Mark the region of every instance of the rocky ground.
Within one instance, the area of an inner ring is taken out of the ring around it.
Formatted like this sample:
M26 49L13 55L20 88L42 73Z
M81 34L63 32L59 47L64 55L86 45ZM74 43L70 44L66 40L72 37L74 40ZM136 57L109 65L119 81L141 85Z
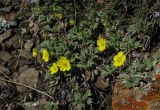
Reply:
M6 26L5 30L0 29L0 79L1 77L0 84L0 109L3 110L21 110L26 109L31 110L32 108L25 108L36 104L41 103L40 105L44 104L46 99L42 97L38 93L31 89L27 89L27 87L18 86L18 84L13 83L9 83L9 81L11 82L15 82L23 84L32 87L42 89L42 87L44 91L43 85L43 81L47 83L46 79L45 81L45 77L46 76L42 77L43 73L43 69L42 71L41 68L32 57L31 54L31 50L33 46L38 44L39 39L37 36L33 36L32 32L31 31L35 32L36 28L37 27L34 27L30 28L29 23L31 26L30 20L32 16L31 10L29 4L24 1L18 0L3 0L5 1L0 1L0 22L6 24L4 25L8 24L8 27ZM41 80L40 82L40 78L44 78ZM2 80L4 79L8 80L6 81Z
M35 60L31 55L31 51L33 47L38 47L41 40L38 36L37 33L39 29L38 24L34 21L34 17L31 12L30 4L24 0L0 0L0 23L4 23L6 27L2 29L0 26L0 110L45 110L44 106L48 100L59 100L60 104L60 108L66 110L64 105L68 105L70 108L72 110L72 105L69 104L74 100L73 98L71 89L73 84L75 83L75 78L69 79L71 80L66 79L63 81L61 81L57 86L55 81L48 79L43 68L42 68L45 64L41 62L41 59ZM147 89L145 93L141 95L141 100L137 101L137 99L135 91L137 91L136 88L130 89L130 90L118 81L116 83L114 87L114 95L112 100L113 107L117 110L160 110L160 95L159 97L160 91L160 77L159 73L160 65L155 65L157 69L153 71L153 75L154 81L151 85L144 85L146 86L141 85L143 89ZM96 82L96 87L102 88L105 86L103 81L100 80ZM107 100L111 106L111 101L108 101L110 97L108 93L104 93L108 98L102 98L102 103ZM160 52L160 45L154 46L153 52ZM84 86L88 86L85 84L84 82ZM99 108L103 110L105 108Z

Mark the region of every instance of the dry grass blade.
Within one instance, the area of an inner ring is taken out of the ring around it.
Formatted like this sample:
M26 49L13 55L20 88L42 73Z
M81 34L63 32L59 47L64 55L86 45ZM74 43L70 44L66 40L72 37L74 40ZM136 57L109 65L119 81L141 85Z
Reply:
M25 87L29 89L33 90L39 93L48 97L53 100L55 99L50 95L45 92L44 92L32 87L19 83L9 80L4 79L0 77L0 80L3 81L14 84Z

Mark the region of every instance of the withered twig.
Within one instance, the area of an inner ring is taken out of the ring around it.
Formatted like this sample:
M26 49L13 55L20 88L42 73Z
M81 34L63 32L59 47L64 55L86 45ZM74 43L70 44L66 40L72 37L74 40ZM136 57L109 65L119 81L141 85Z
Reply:
M14 84L25 87L29 89L33 90L39 93L48 97L53 100L55 99L50 95L45 92L44 92L32 87L19 83L9 80L4 79L0 77L0 80L3 81Z

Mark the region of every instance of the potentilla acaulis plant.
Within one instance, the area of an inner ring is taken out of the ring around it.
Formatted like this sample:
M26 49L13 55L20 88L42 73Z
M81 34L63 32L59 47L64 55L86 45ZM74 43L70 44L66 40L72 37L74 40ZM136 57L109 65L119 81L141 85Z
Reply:
M50 74L55 77L59 74L70 74L74 73L77 69L80 73L84 73L84 71L90 70L95 71L106 76L111 76L125 74L124 76L128 75L128 77L121 78L127 83L131 86L139 84L132 81L130 83L130 79L133 75L131 73L135 74L138 81L142 80L137 73L144 74L139 72L143 69L144 65L138 71L138 68L132 69L136 64L134 60L128 59L128 54L132 53L135 49L142 49L141 43L132 38L129 32L133 32L135 30L130 30L132 26L128 29L128 33L124 34L117 25L119 23L117 19L119 13L113 9L103 8L96 12L95 5L91 4L86 8L84 12L82 10L78 12L72 11L73 7L68 7L65 9L60 6L53 4L55 6L48 6L48 10L44 10L42 6L34 9L38 15L38 20L41 25L41 28L39 32L40 36L43 40L41 44L41 48L39 51L35 48L33 48L32 55L36 60L38 54L40 54L42 60L46 66ZM44 13L50 11L53 13L47 13L47 17ZM137 64L144 63L139 60ZM52 24L54 20L54 25Z

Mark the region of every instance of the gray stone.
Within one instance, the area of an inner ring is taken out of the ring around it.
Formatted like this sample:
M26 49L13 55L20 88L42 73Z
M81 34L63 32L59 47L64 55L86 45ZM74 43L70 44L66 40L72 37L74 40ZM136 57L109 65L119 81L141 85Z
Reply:
M20 56L27 59L31 59L32 57L30 52L25 50L22 50Z
M22 65L24 66L20 67L19 71L21 72L27 69L28 67L28 65Z
M31 40L27 40L27 41L24 46L24 47L26 51L30 51L33 45L33 41Z
M17 26L17 21L13 21L15 20L9 22L10 26Z
M4 19L2 19L4 18L0 16L0 33L4 31L5 31L10 27L8 22Z
M20 37L16 35L12 37L8 40L7 41L5 44L8 48L14 47L12 48L20 49L22 47L23 43L23 39Z
M1 72L4 74L9 74L9 69L4 67L3 65L0 65L0 75L1 77Z
M9 69L6 68L2 65L0 65L0 76L1 78L4 77L3 74L6 74L4 75L9 74ZM0 88L3 88L6 84L6 82L5 81L1 81L0 79ZM2 72L2 73L1 74L1 72Z
M9 30L4 33L0 35L0 43L4 41L9 38L12 34L12 29Z
M1 81L0 79L0 88L3 88L7 83L5 81Z
M12 57L9 53L4 51L0 51L0 58L1 60L6 62L10 60L11 57L12 59Z
M11 6L8 7L0 8L0 12L4 12L7 13L11 11Z
M18 78L18 83L20 83L31 87L35 87L36 88L37 87L37 83L39 78L39 72L34 68L31 68L27 69L21 72ZM27 88L20 86L16 86L18 91L20 92L24 92L27 91Z

